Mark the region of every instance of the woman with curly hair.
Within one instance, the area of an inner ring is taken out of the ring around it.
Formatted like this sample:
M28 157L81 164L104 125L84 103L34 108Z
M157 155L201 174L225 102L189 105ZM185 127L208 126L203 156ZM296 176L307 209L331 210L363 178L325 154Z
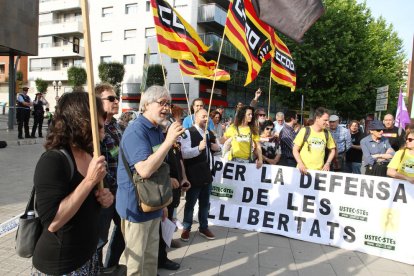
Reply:
M254 113L254 108L250 106L245 106L240 108L236 115L235 122L227 129L222 138L220 142L225 143L229 139L231 139L231 147L229 156L229 160L245 163L253 163L255 159L254 156L257 155L256 163L256 167L259 168L262 166L263 162L261 148L259 141L259 136L257 127L255 122Z
M40 158L36 166L34 177L34 182L36 198L36 210L41 220L43 230L34 250L32 275L96 275L98 271L98 260L96 252L98 240L98 220L101 207L109 207L113 201L113 197L108 189L97 189L96 184L103 180L106 173L106 166L104 156L93 157L93 146L88 93L82 92L65 93L59 100L55 114L45 144L46 151ZM104 135L103 128L105 116L101 100L97 98L96 103L101 140Z

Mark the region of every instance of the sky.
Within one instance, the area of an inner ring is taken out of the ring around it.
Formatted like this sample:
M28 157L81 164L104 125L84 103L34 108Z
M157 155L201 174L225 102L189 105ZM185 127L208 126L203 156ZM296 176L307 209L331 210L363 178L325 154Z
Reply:
M373 17L378 18L381 16L385 18L385 19L388 24L393 23L393 28L398 34L398 35L403 41L404 52L405 52L407 59L411 60L412 56L412 51L414 31L414 0L366 0L367 6L371 11ZM359 0L357 2L361 3L365 0Z

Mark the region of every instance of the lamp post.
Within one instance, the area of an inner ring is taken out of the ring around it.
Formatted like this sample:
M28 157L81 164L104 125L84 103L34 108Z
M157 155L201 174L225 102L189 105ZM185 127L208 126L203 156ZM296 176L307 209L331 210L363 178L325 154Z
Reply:
M58 93L59 95L59 90L60 90L62 86L62 82L61 81L55 82L57 81L53 81L52 84L54 89L56 93L56 101L57 101L59 97Z

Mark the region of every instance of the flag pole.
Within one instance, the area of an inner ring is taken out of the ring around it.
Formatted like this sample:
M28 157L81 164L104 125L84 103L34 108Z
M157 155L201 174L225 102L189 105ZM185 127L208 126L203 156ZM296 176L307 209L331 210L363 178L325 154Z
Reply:
M91 42L90 33L88 5L87 0L82 0L81 2L84 36L85 62L86 62L87 86L89 97L89 103L91 120L91 124L93 143L93 153L94 157L100 156L100 147L98 121L97 115L96 100L94 88L94 83L93 66L92 59ZM102 181L98 183L98 189L103 189L103 183Z
M269 89L268 104L268 120L270 117L270 108L271 94L270 96L271 92L271 85L272 83L271 72L270 70L269 85Z
M163 63L162 54L160 50L160 47L158 41L157 42L158 50L160 62L162 67L162 72L164 80L164 87L168 89L167 82L165 74L164 67Z
M191 115L191 110L188 96L184 81L182 71L180 67L180 73L182 82L184 89L186 99L188 108L188 115L192 116Z
M217 61L216 68L214 72L214 76L211 93L210 95L209 104L207 112L208 118L209 118L210 111L211 107L212 99L214 93L215 83L216 83L217 71L219 65L221 54L222 49L225 35L225 31L223 31L223 33L219 50ZM207 121L205 128L205 132L207 132L209 121Z

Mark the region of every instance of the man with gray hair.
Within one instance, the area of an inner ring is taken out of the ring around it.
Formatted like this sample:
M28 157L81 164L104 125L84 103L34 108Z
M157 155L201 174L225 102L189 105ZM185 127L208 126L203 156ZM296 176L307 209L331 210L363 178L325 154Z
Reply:
M166 209L149 212L142 212L138 207L138 199L136 195L134 185L131 181L126 170L136 171L142 178L148 178L158 170L178 136L184 132L184 128L177 122L172 123L168 130L165 139L160 124L166 120L171 104L171 98L167 89L160 86L151 86L143 93L140 104L142 115L132 122L125 131L121 139L117 176L118 188L116 198L116 209L121 218L121 227L125 241L125 249L121 258L121 263L125 263L127 267L127 275L157 275L160 217L166 218ZM125 168L122 158L123 154L129 167Z
M337 151L332 163L332 170L339 172L346 172L345 161L345 154L352 146L351 136L349 131L343 127L339 125L339 117L334 114L329 117L329 126L331 134L336 144Z
M276 114L276 120L274 122L275 132L278 136L284 125L285 121L284 120L284 114L283 112L279 112L277 113Z

